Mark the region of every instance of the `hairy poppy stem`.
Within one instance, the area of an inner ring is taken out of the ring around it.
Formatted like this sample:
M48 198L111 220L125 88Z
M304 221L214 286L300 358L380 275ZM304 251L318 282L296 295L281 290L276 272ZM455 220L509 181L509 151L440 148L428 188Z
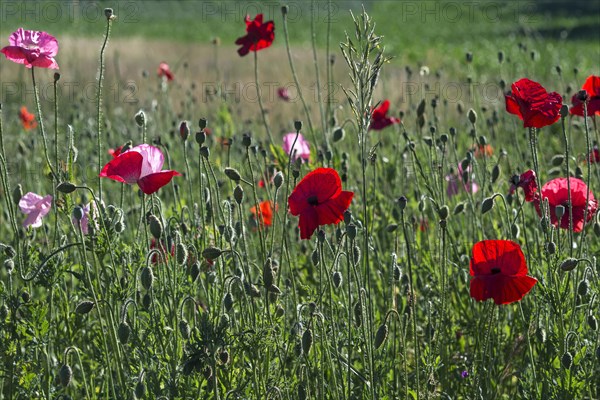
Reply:
M47 141L42 115L37 86L34 73L35 67L31 67L32 84L33 83L35 101L38 115L37 115L40 128L40 131L42 135L44 150L46 161L50 169L54 181L58 184L58 178L49 157L48 150Z
M565 148L565 157L567 177L568 200L569 206L568 205L569 225L568 233L569 235L569 256L572 257L573 255L573 211L571 195L570 175L569 156L569 144L567 134L566 135L565 117L562 117L561 120L562 129ZM560 227L560 221L558 221L559 225ZM588 188L588 194L589 192L589 186ZM542 187L538 185L538 187Z
M578 251L578 258L582 257L581 256L582 249L585 236L585 228L588 216L588 212L590 200L591 184L591 163L589 159L589 155L592 154L592 150L590 142L589 126L587 114L587 101L583 101L584 113L584 123L585 127L586 147L586 154L588 155L586 183L587 186L586 201L584 208L583 225L582 227L580 241ZM570 188L569 191L570 194Z
M274 144L273 138L270 129L267 119L266 111L265 111L262 99L262 92L259 81L258 76L258 62L257 51L254 51L254 69L255 81L257 92L257 96L262 118L264 126L271 144Z
M103 44L100 53L98 86L97 89L97 141L98 161L98 171L102 171L102 154L103 154L101 145L102 117L102 93L105 64L104 62L105 50L109 39L112 20L112 18L107 18L106 31ZM102 181L100 176L98 176L98 190L100 202L102 202Z

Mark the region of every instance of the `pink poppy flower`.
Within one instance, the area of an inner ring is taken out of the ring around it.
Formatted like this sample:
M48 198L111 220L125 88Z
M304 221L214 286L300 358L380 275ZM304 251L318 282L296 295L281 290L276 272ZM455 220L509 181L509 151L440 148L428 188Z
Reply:
M297 140L296 137L296 133L289 133L283 136L283 145L282 147L285 153L292 156L294 160L301 158L306 161L308 161L310 157L310 149L309 142L304 138L302 134L298 134ZM295 139L297 141L294 143Z
M17 31L13 32L9 38L9 45L0 50L9 60L19 64L23 64L28 68L37 67L55 69L59 68L54 58L58 51L58 42L54 37L45 32L39 31L24 30L20 27Z
M160 149L147 144L142 144L122 153L105 165L99 176L130 184L136 183L145 194L151 194L157 191L162 187L170 182L173 177L182 175L175 170L167 170L161 171L164 161L164 157Z
M157 71L158 77L165 77L167 81L170 81L174 80L174 74L172 73L168 64L164 62L159 63L158 73Z
M519 187L523 189L525 196L525 201L530 202L534 201L537 193L537 189L536 176L534 170L528 170L520 175L516 175L510 180L512 181L509 193L512 195L516 190Z
M289 89L288 91L288 89L284 87L281 87L277 89L278 97L282 100L286 101L290 101Z
M32 192L27 192L20 200L18 205L22 213L29 215L23 223L24 228L30 226L33 228L39 228L42 224L42 219L50 210L53 197L50 195L43 197Z

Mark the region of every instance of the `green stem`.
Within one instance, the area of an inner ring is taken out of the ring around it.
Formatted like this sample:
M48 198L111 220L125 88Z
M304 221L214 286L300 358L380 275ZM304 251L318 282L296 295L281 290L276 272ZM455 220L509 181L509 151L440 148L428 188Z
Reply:
M105 50L109 39L112 19L107 17L106 31L104 41L100 53L100 59L97 95L97 141L98 163L98 171L102 170L102 149L101 142L102 120L102 114L101 110L102 104L102 87L105 66L104 59ZM98 176L98 185L99 201L102 202L102 181L100 176Z

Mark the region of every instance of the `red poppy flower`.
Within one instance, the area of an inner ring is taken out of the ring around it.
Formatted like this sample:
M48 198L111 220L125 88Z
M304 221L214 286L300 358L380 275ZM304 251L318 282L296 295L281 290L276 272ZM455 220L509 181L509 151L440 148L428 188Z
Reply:
M23 126L24 130L30 130L38 126L37 125L36 119L34 114L28 112L27 108L24 106L22 106L19 113L19 117Z
M164 157L160 149L150 145L142 144L131 149L121 154L105 165L99 176L130 184L137 183L141 190L146 194L151 194L157 191L162 187L170 182L173 177L182 175L176 171L168 170L161 171L164 161Z
M595 114L600 116L600 76L591 75L586 80L581 90L586 90L589 97L587 107L587 115L591 116ZM574 115L583 116L584 112L583 102L578 97L576 93L572 98L572 106L570 109L570 113Z
M494 151L493 147L489 144L485 144L487 145L477 145L473 147L474 151L474 155L478 158L481 158L485 156L488 157L492 156Z
M582 231L584 223L584 215L587 207L587 216L586 223L592 219L598 207L598 203L590 190L589 195L589 203L586 204L588 192L588 187L582 180L575 178L569 178L571 194L573 232L578 232ZM569 195L567 178L556 178L546 183L541 189L542 198L547 198L549 205L551 221L553 225L558 226L558 219L556 213L556 207L560 205L563 206L565 211L560 221L560 228L569 229ZM540 200L537 196L535 204L538 213L541 217Z
M277 89L278 97L282 100L287 101L291 101L290 100L289 90L285 87L280 87Z
M505 95L506 104L506 108L509 113L517 115L520 119L524 121L524 127L531 127L540 128L555 123L560 117L560 109L562 105L562 97L556 92L549 93L538 83L525 78L513 83L511 87L512 93Z
M240 37L236 40L235 44L243 46L238 51L239 56L245 56L251 51L257 51L271 46L274 39L274 21L268 21L263 24L263 14L257 14L254 20L251 22L249 14L245 18L247 36Z
M260 214L262 221L261 225L267 226L271 226L272 224L273 212L273 208L277 209L277 205L273 206L273 201L261 201L259 205ZM253 215L255 219L258 219L257 210L256 206L250 208L250 211Z
M123 146L120 146L114 149L110 149L109 148L108 153L114 158L118 157L121 153Z
M372 110L371 121L369 128L369 130L381 130L385 128L390 125L400 123L400 119L393 117L388 117L387 115L389 108L390 104L389 100L385 100L379 107Z
M508 304L521 300L533 287L537 283L536 279L527 275L528 271L524 255L520 247L517 243L507 240L485 240L477 243L473 246L470 264L470 275L473 277L470 282L470 296L479 302L492 298L497 305Z
M592 149L592 152L589 157L589 162L592 163L600 163L600 151L597 145Z
M534 201L537 190L536 174L534 170L529 170L519 175L515 175L512 180L509 194L513 194L516 190L519 187L523 189L525 196L525 201L530 202Z
M168 64L164 62L159 63L158 73L157 71L158 77L164 77L169 81L170 81L174 80L174 74L172 73Z
M338 174L334 169L328 168L318 168L305 176L297 185L292 192L288 199L290 213L295 216L300 215L299 221L300 235L302 239L309 239L317 228L322 225L332 224L336 224L343 220L343 213L350 205L354 193L349 191L342 191L341 180Z

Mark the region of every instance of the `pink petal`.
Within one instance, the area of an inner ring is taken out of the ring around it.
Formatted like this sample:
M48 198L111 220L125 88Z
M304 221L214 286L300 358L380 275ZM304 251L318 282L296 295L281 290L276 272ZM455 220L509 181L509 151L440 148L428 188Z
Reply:
M30 213L37 209L37 204L44 198L32 192L29 192L23 196L20 200L18 205L22 213L26 214Z
M42 216L40 211L36 210L32 212L31 212L23 223L23 227L27 227L30 226L33 228L37 228L41 226L42 224Z
M141 190L146 194L151 194L157 191L162 187L169 183L174 176L181 176L181 174L176 171L168 170L158 172L147 175L138 180L138 184Z
M143 156L143 162L141 168L140 178L150 174L158 172L162 169L164 162L164 157L160 149L156 147L147 144L143 144L128 150L132 152L137 152Z
M118 181L130 184L136 183L140 177L140 173L142 168L143 156L137 152L130 152L128 151L115 158L105 165L100 174L100 177L104 177Z

